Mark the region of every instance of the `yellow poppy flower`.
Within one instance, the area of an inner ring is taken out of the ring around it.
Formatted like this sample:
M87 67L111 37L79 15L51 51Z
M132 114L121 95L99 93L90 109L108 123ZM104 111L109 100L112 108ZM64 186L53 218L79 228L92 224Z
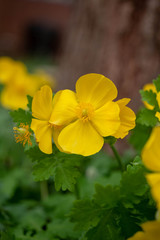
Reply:
M5 84L6 84L11 81L12 81L12 80L17 73L18 72L27 72L27 70L25 66L22 62L16 61L15 61L12 59L8 57L1 57L0 60L0 83Z
M156 240L160 239L160 222L158 221L149 221L145 223L141 225L141 226L143 230L143 232L138 232L132 237L127 240Z
M53 137L54 141L58 148L59 148L57 141L57 138L61 129L61 126L55 125L50 122L50 118L54 107L55 102L57 101L58 95L52 100L52 91L50 87L46 85L45 85L35 94L32 103L32 114L34 118L32 119L31 128L34 132L36 137L37 142L39 143L39 147L41 151L47 154L51 154L52 152L52 139Z
M64 90L59 94L59 98L54 107L50 120L53 124L65 126L60 133L58 139L59 144L63 150L71 153L80 154L86 156L92 155L99 151L102 147L104 143L103 137L112 136L118 131L121 124L120 119L120 108L118 103L111 101L117 97L117 89L112 81L102 75L93 73L91 74L87 74L79 78L76 84L76 93L70 90ZM119 133L119 134L121 138L121 134Z
M24 71L20 71L15 74L14 73L14 78L12 75L12 81L8 82L9 83L5 85L4 88L1 93L1 102L3 106L9 109L13 109L14 110L19 108L26 109L27 107L28 100L27 99L27 95L33 96L36 91L43 85L46 84L51 84L48 81L47 75L42 75L42 76L35 74L28 74L28 73Z
M160 151L159 147L160 131L160 127L155 127L152 131L151 135L144 148L142 152L142 159L147 168L153 171L155 173L147 174L147 177L146 175L149 184L151 187L151 192L153 196L157 203L159 210L160 208Z

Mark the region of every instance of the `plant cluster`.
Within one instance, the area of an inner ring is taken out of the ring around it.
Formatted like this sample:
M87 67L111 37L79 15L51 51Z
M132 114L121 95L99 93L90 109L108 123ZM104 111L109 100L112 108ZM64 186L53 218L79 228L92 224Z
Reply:
M127 105L130 99L114 100L117 96L117 89L111 80L99 74L88 74L79 78L76 84L76 92L67 89L54 94L49 86L44 85L32 96L27 97L28 104L25 109L19 108L10 112L14 125L4 108L0 108L3 118L1 125L6 124L11 129L7 132L0 133L0 139L7 142L0 151L2 158L1 164L3 168L0 187L1 198L0 203L0 235L3 240L107 240L158 240L160 236L160 219L159 215L160 203L160 156L158 144L160 129L159 125L160 117L160 76L151 84L147 85L140 92L145 106L138 113L136 118L134 113ZM129 141L134 149L130 149L120 156L115 148L117 139L126 137L131 129L132 131ZM113 150L113 157L102 151L100 151L106 142ZM13 142L12 127L15 135L16 142L22 143L22 146Z

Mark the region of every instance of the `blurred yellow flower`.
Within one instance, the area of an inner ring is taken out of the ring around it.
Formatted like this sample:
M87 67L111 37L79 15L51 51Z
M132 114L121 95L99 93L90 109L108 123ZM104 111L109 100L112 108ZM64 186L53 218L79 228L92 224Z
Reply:
M20 108L26 109L27 107L27 95L33 96L36 91L43 85L46 84L51 85L51 77L48 75L43 71L32 74L29 74L26 69L24 64L12 60L12 59L4 58L4 60L0 59L3 63L4 64L0 64L0 68L2 69L2 76L4 72L4 74L2 83L4 84L4 87L1 93L1 104L6 108L14 110ZM7 70L7 66L8 68L8 73ZM5 64L6 68L4 66ZM5 74L6 71L6 76Z
M150 137L143 149L142 154L142 159L147 168L155 172L147 175L147 177L146 175L149 184L151 187L151 192L153 196L157 203L157 206L160 210L160 149L159 145L160 137L160 127L158 126L153 129Z
M158 221L148 221L150 222L143 223L141 226L143 230L143 232L138 232L132 237L127 240L159 240L160 238L160 222Z
M91 74L87 74L79 78L76 84L76 93L70 90L65 90L58 92L59 98L54 107L50 120L51 124L61 125L65 126L60 133L58 139L59 144L63 150L71 153L80 154L86 156L94 154L99 151L102 147L104 143L103 137L116 135L123 138L134 125L135 116L132 111L128 111L125 106L128 102L128 100L122 100L118 102L111 101L117 97L117 89L112 81L102 75L93 73ZM124 117L122 116L127 113L129 117Z
M16 61L15 61L12 59L8 57L1 57L0 60L0 83L5 84L12 80L13 79L15 75L17 75L18 72L27 72L27 70L25 66L22 62Z
M32 119L31 128L34 132L36 137L37 142L39 143L39 147L41 151L47 154L51 154L52 152L52 136L54 140L54 141L58 148L59 148L57 141L57 138L61 129L61 126L55 125L50 122L51 115L54 107L54 105L58 97L58 96L52 100L52 91L50 87L46 85L45 85L38 91L36 93L33 98L32 105L32 114L34 118Z

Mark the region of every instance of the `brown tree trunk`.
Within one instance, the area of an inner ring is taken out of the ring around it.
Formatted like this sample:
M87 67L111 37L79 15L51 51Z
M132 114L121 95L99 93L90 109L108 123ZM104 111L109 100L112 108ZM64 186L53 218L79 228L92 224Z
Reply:
M74 12L70 28L68 32L67 39L60 65L59 71L57 76L59 89L66 88L73 88L76 81L81 75L93 72L100 73L111 79L116 85L119 91L119 98L126 97L132 98L131 106L137 109L140 102L139 90L145 83L149 82L160 73L160 0L76 0Z

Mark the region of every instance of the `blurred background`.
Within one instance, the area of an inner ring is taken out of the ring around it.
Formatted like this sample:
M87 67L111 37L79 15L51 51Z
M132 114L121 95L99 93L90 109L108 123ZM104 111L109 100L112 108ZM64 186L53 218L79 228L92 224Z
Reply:
M24 61L30 66L37 66L41 68L45 68L55 77L57 89L69 88L74 89L74 85L79 76L87 73L94 72L103 74L112 80L118 88L119 92L119 98L124 97L131 97L132 99L130 106L137 110L140 104L139 90L145 83L149 82L159 74L160 70L160 0L154 0L83 0L0 0L0 56L9 56L15 59Z

